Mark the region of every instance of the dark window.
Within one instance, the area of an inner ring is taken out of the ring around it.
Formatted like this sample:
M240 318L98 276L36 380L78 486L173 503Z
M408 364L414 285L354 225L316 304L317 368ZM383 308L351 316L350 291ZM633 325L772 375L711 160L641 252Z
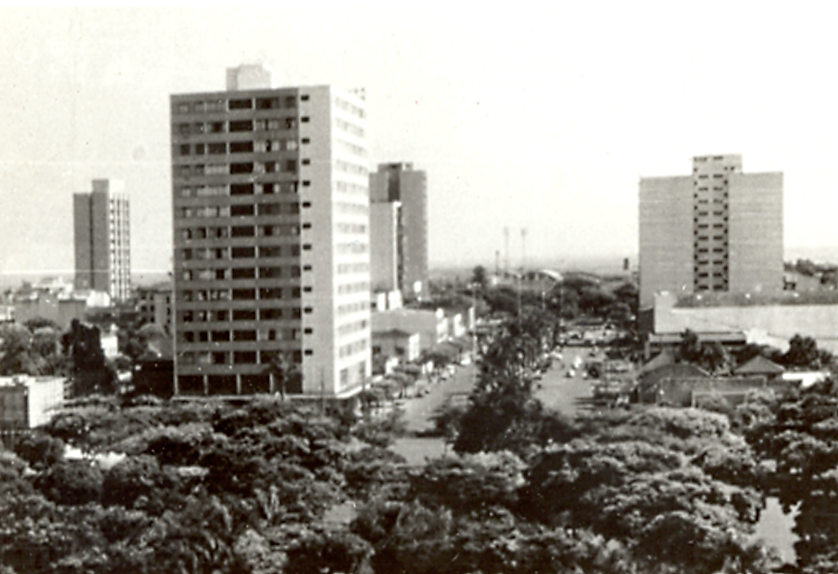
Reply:
M254 236L255 230L254 226L239 226L235 227L232 227L230 233L231 237L250 237Z
M266 299L264 300L273 299L281 299L283 293L281 288L261 288L259 291L260 299Z
M262 110L273 109L277 109L280 107L279 98L257 98L256 103L256 108Z
M251 279L255 277L255 269L251 268L232 268L232 279Z
M228 108L230 110L237 110L250 109L253 107L253 103L252 99L234 99L229 101Z
M259 269L259 278L282 278L282 268L278 267L267 267Z
M233 309L233 321L249 321L256 320L256 311L251 309Z
M261 309L259 313L260 320L277 320L282 318L282 309Z
M233 332L233 341L256 341L256 330L237 330Z
M260 257L281 257L281 248L278 246L264 246L259 248Z
M226 143L209 143L208 146L208 153L213 155L224 154L226 153Z
M231 195L252 195L254 192L254 186L251 182L247 184L231 184L230 191Z
M257 353L254 351L234 351L234 364L253 364L257 362Z
M255 299L255 289L233 289L232 294L232 300L251 300Z
M240 142L230 142L230 153L248 153L253 152L253 142L247 141Z
M229 124L229 128L230 132L240 132L253 131L253 122L250 120L238 120L236 121L231 121Z
M230 174L239 174L252 173L254 166L252 162L246 163L234 163L230 164Z
M249 375L245 374L241 376L241 390L242 394L253 395L251 394L266 393L270 391L270 375Z
M225 330L226 331L212 331L212 342L224 342L230 340L230 332Z
M251 204L246 204L244 205L235 205L231 206L230 212L232 216L250 216L254 215L254 206Z
M232 247L232 259L245 258L251 258L255 257L255 247Z

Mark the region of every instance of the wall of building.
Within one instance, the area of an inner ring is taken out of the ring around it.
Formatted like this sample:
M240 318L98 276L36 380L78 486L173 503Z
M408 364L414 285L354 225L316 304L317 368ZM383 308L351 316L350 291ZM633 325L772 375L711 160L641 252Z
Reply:
M369 202L365 102L358 94L323 86L178 95L172 97L173 183L175 242L175 300L178 338L175 370L191 392L217 394L267 392L270 387L265 368L274 353L283 352L299 365L303 375L302 394L342 396L360 389L371 371L370 343Z
M757 173L753 174L730 174L730 223L729 227L730 261L729 272L730 292L778 291L783 289L783 173Z
M411 163L379 164L377 172L370 175L370 195L372 202L401 202L399 223L398 240L396 244L398 265L397 270L399 288L405 297L411 299L427 295L428 263L427 210L427 176L424 171L414 170Z
M813 337L820 347L838 353L838 305L833 304L811 305L768 305L705 307L675 307L676 296L669 294L662 294L656 297L654 326L655 334L681 333L687 329L700 333L744 332L749 342L771 344L781 348L796 334Z
M422 351L430 349L435 345L446 340L448 336L448 322L443 311L439 309L435 311L427 310L400 309L389 311L372 313L372 328L374 332L388 331L396 329L410 333L418 333L420 338L420 347Z
M409 334L405 333L397 334L393 331L386 331L384 332L373 332L373 347L378 349L384 356L391 357L396 357L403 362L410 362L419 358L421 351L420 337L419 333Z
M35 299L16 301L14 307L14 317L17 322L22 323L37 318L48 319L58 324L62 329L66 329L74 319L83 319L87 308L86 301L77 299L63 299L48 293L39 293Z
M398 289L398 237L400 210L400 202L371 202L370 207L370 269L372 290L376 292L381 291L392 291Z
M56 409L63 405L65 379L60 377L40 377L18 376L19 377L0 377L0 428L34 428L48 423Z
M654 303L654 293L661 291L678 291L691 293L693 289L693 185L691 177L641 178L639 188L639 258L640 280L640 308L651 307Z
M130 293L130 219L128 198L123 194L124 184L119 181L99 179L92 181L92 192L74 194L74 223L75 289L89 289L105 292L118 302L127 300Z

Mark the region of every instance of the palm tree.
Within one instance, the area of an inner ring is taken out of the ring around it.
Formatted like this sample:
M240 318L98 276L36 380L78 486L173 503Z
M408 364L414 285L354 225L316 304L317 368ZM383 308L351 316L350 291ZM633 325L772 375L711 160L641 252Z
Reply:
M285 353L281 351L277 351L271 354L270 360L265 369L266 373L273 377L275 384L275 388L279 389L281 400L284 402L288 383L299 377L299 372L298 368L293 362L289 361Z

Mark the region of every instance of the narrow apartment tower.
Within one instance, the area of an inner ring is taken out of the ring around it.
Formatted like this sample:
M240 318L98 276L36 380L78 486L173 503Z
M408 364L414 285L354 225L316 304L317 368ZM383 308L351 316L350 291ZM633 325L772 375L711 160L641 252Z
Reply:
M639 188L639 228L640 304L642 308L652 307L655 293L663 291L686 293L717 291L740 293L781 290L783 286L783 174L779 172L746 174L742 172L742 157L737 155L694 156L692 174L688 176L641 178Z
M92 181L92 192L74 193L74 237L75 271L74 287L78 290L94 290L108 293L114 301L126 301L130 295L131 268L130 263L130 242L129 201L124 192L124 183L120 181L98 179Z
M400 212L397 250L398 254L398 287L406 299L416 299L427 295L428 285L427 178L425 171L414 170L412 163L387 163L378 165L378 170L370 176L370 193L372 203L387 202L400 202L401 206Z
M359 391L371 373L370 334L369 203L365 101L362 92L342 91L330 86L271 88L267 74L256 74L251 66L228 71L227 91L171 96L175 276L176 394L229 395L278 392L277 380L269 372L270 359L280 353L296 366L303 378L285 388L285 392L317 397L344 397ZM246 72L246 81L236 81L236 70Z

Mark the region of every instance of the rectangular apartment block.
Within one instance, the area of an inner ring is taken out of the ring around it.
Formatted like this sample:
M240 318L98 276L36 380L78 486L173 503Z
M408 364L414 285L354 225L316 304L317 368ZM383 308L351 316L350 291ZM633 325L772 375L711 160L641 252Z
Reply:
M377 171L370 175L370 195L373 203L400 203L400 208L396 249L397 253L397 276L398 288L406 299L415 299L427 295L428 283L427 180L426 172L414 169L412 163L389 163L379 165Z
M369 202L365 102L362 94L328 87L254 88L251 80L246 90L177 95L171 97L175 272L176 394L229 395L277 392L277 383L267 370L271 358L279 352L296 365L303 379L285 390L292 394L338 397L358 392L371 372L370 338Z
M693 172L690 176L650 178L641 178L639 188L640 304L643 309L653 306L655 293L666 291L674 293L697 293L705 291L740 292L782 290L783 270L782 173L742 173L742 159L740 155L714 155L693 157Z
M129 200L125 194L123 182L104 180L92 180L92 192L74 193L74 219L75 289L107 292L114 301L125 301L129 299L131 286Z

